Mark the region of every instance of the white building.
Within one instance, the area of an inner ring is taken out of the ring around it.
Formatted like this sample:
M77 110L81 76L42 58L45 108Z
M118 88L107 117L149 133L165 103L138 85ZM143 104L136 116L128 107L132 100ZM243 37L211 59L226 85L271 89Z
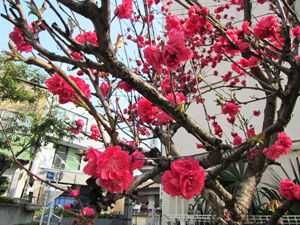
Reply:
M298 102L293 113L292 119L285 131L291 138L293 142L293 146L288 155L284 155L277 161L282 164L289 174L293 174L290 165L289 158L295 163L295 157L300 156L300 147L299 143L300 139L300 135L298 121L300 117L300 106ZM188 201L183 199L180 197L173 197L163 192L162 213L163 224L166 224L166 216L174 214L175 215L183 215L188 214L189 204L195 202L192 200ZM176 145L183 155L196 154L201 151L195 146L200 143L196 138L186 132L185 128L180 128L174 136L173 140ZM217 120L223 129L224 133L230 134L231 128L226 120L227 116L221 114L221 107L217 105L214 100L216 96L212 93L204 95L206 106L209 116L219 112ZM202 104L192 104L187 111L188 115L202 126L208 130L208 126ZM251 109L250 104L240 109L241 113L247 118L251 117L253 110L261 109L262 112L265 102L264 100L253 103L252 105L253 109ZM178 15L178 18L188 18L187 10L174 1L174 3L170 7L170 13ZM224 11L228 16L227 22L231 21L229 17L233 16L237 19L232 20L235 26L241 27L241 22L237 20L244 14L236 10L236 7L232 6L231 9ZM269 10L255 2L253 2L253 10L257 21L262 17L272 13ZM212 74L211 79L214 79L213 73L214 69L220 72L224 71L224 74L219 74L219 76L223 75L231 70L231 61L219 64L216 68L207 69L205 73ZM222 4L225 5L224 1L219 2L215 1L203 0L198 2L200 2L202 6L209 8L212 14L214 9ZM259 117L252 117L251 122L258 132L261 130L262 115ZM237 98L241 101L249 100L249 89L243 91L237 91ZM274 166L270 166L269 169L275 171L285 179L285 177L278 167ZM250 90L250 93L258 97L262 97L264 93L255 92ZM209 87L202 83L201 89L204 93ZM262 178L266 181L270 175L267 171ZM247 79L247 85L255 84L252 79ZM208 79L208 81L211 81L212 86L217 84ZM163 1L164 5L167 1Z

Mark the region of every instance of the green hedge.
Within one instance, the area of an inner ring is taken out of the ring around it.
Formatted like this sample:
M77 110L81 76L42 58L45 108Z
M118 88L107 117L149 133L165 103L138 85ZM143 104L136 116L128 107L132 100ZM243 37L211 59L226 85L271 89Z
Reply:
M39 222L30 222L32 223L19 224L14 224L17 225L39 225Z
M14 203L12 198L1 196L0 197L0 203L13 204Z

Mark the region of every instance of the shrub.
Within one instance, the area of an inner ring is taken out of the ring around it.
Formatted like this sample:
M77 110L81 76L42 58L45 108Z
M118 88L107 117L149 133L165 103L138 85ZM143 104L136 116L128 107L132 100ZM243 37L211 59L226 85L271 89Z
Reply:
M8 197L0 196L0 203L13 204L13 199Z

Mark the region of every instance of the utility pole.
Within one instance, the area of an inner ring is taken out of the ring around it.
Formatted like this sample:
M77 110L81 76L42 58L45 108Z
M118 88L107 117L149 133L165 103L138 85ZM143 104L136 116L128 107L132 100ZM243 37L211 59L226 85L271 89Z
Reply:
M132 217L132 209L133 211L132 201L129 197L125 197L124 213L123 217L123 221L122 225L131 225Z

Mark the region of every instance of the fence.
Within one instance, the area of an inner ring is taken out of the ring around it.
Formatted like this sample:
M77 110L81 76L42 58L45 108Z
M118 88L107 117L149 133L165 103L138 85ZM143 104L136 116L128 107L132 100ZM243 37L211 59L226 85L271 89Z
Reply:
M169 214L165 215L167 223L167 225L217 225L222 224L219 218L213 215L199 215L179 214ZM281 218L284 225L300 225L300 215L291 215L287 216L284 216ZM271 217L268 215L260 215L258 216L250 216L249 218L249 222L256 223L262 223L267 221ZM222 223L225 224L227 223Z

